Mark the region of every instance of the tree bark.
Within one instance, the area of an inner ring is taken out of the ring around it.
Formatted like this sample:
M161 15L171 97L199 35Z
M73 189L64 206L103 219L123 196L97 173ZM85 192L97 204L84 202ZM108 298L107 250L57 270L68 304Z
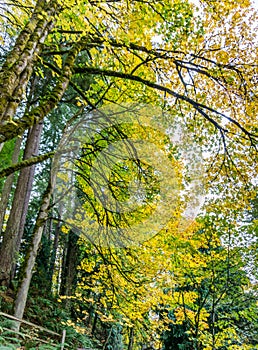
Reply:
M52 179L50 178L48 185L43 197L42 202L40 209L33 232L32 241L27 254L24 265L23 267L24 271L20 285L18 289L15 301L14 310L14 316L22 319L27 300L28 292L36 259L40 244L45 223L47 219L49 211L50 202L55 181L55 175L53 175ZM20 328L19 327L18 323L16 328Z
M54 156L56 152L55 151L51 151L44 154L40 155L34 157L34 156L29 159L24 160L14 164L8 167L1 170L0 173L0 178L11 175L12 174L17 171L27 167L30 166L40 163L41 163L46 160L53 157Z
M55 267L57 252L59 241L60 232L61 228L61 221L59 220L56 225L55 230L54 240L52 250L49 268L49 279L50 277L51 289L53 285L53 278ZM62 205L59 206L58 219L61 219L62 211Z
M81 42L75 43L67 55L63 66L61 74L55 86L52 90L51 93L44 96L38 106L29 111L25 113L23 117L15 122L15 129L13 124L10 120L5 123L0 124L0 142L4 142L17 136L23 133L27 129L43 120L48 113L55 108L65 92L68 86L73 74L73 66L78 54L84 46L83 40L79 41ZM1 88L0 91L1 94Z
M55 19L54 14L58 14L60 10L60 6L54 1L38 0L35 6L34 11L30 19L18 37L14 46L3 65L0 74L0 121L1 123L12 120L21 101L34 67L35 62L38 61L41 50L41 45L55 24Z
M128 350L132 350L133 349L134 339L134 328L130 328L129 339Z
M2 236L2 232L3 228L4 220L11 192L14 177L14 173L12 173L6 178L1 195L0 208L0 237ZM18 137L16 140L12 157L12 164L14 164L18 162L20 148L21 146L22 138Z
M68 243L66 253L66 257L65 262L61 285L61 294L67 296L72 296L76 286L78 260L78 257L79 251L77 242L78 240L78 235L77 235L72 231L69 232ZM68 298L65 302L66 309L69 310L70 308L70 299Z
M52 164L52 171L49 180L48 185L43 196L39 212L36 221L32 237L32 241L29 247L24 264L23 268L23 272L20 284L18 288L14 305L14 315L19 318L23 318L24 310L26 305L28 293L33 271L35 264L40 244L45 223L48 217L49 212L50 208L50 203L54 187L56 182L57 168L55 164ZM19 324L17 324L15 329L19 330ZM53 163L57 162L57 159L53 159Z
M14 275L15 261L20 248L20 244L23 234L30 197L31 193L35 170L35 165L22 169L19 175L14 195L12 206L3 237L3 239L0 250L0 265L1 269L0 274L0 281L1 285L10 286L12 276ZM24 153L24 159L30 158L33 155L38 154L41 132L42 132L43 124L41 123L34 126L29 132Z

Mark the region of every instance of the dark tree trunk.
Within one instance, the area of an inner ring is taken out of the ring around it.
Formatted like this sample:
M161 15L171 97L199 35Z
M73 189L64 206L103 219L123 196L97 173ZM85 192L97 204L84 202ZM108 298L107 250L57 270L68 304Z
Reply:
M20 171L17 183L10 213L7 223L6 229L3 236L3 239L0 251L0 283L6 286L10 286L11 279L14 274L15 268L15 262L19 250L24 228L32 187L33 179L34 179L35 165L25 168ZM24 153L24 159L28 159L34 155L38 154L40 139L43 125L41 123L34 126L30 131L27 138L27 141Z
M96 313L95 312L94 316L92 328L91 335L94 336L97 326L98 314Z
M134 339L134 328L130 328L129 339L128 350L132 350L133 349Z
M12 188L12 186L14 178L14 173L12 173L6 178L1 195L0 208L0 239L2 235L3 225L5 220L4 220L9 201ZM18 137L16 140L13 153L12 160L12 164L14 164L18 162L19 154L22 140L23 139Z
M79 261L79 247L77 243L78 239L78 235L76 235L72 230L71 232L70 230L68 239L65 259L65 263L63 267L63 271L61 285L61 290L60 288L61 295L70 296L72 295L74 291L76 286L77 272L77 268ZM68 298L66 301L66 308L69 309L70 307L70 303Z

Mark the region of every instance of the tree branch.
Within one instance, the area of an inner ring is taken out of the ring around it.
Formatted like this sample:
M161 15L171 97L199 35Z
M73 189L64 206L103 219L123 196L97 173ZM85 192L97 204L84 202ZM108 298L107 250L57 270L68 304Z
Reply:
M56 152L52 151L45 154L34 157L27 159L3 169L0 172L0 178L7 176L8 176L13 173L26 167L34 165L42 162L45 161L45 160L53 157L55 153Z
M203 117L214 125L217 129L227 132L219 123L207 114L207 111L226 119L230 122L235 125L246 135L247 135L252 145L254 141L258 136L250 132L246 129L238 122L232 118L219 111L212 108L206 105L200 103L184 95L182 95L166 87L151 81L145 79L138 76L126 73L108 70L105 70L93 67L74 67L74 73L85 73L95 75L109 76L124 79L135 81L143 84L151 88L168 93L170 95L178 99L186 102L195 108Z

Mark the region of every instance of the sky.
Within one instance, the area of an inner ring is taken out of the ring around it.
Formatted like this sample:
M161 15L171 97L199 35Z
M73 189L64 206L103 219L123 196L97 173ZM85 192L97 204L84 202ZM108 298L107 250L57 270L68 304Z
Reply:
M251 1L254 5L254 6L258 11L258 0L251 0ZM198 0L191 0L191 2L196 3L198 3Z

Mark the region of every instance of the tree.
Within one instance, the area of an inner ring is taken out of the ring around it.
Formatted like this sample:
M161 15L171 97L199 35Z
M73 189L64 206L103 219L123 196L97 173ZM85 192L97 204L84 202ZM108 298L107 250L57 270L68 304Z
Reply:
M4 223L5 215L7 211L9 199L11 194L12 186L14 178L14 173L13 173L8 176L8 177L4 183L1 193L0 212L0 229L1 235L2 237L2 232ZM16 164L18 161L22 138L17 138L13 151L12 159L12 163Z
M234 349L251 348L257 343L256 318L257 309L256 300L257 287L255 279L256 273L256 268L253 257L253 244L256 239L256 233L252 226L244 224L248 217L246 208L250 208L248 202L235 202L237 197L229 198L221 188L219 189L224 194L220 197L210 198L205 207L205 216L199 219L200 226L194 235L198 246L194 245L197 251L191 250L196 261L202 261L205 265L200 265L196 271L190 264L184 268L185 274L183 283L176 288L178 295L178 307L170 311L170 317L172 321L169 331L164 334L164 347L168 349L176 343L179 348L214 349ZM195 298L186 302L184 294L191 290ZM255 199L250 202L255 204ZM251 230L246 230L247 226Z
M7 286L10 285L11 275L14 275L15 265L14 263L15 257L19 252L20 244L23 234L26 217L27 213L34 175L35 165L30 166L32 167L27 167L21 170L17 182L12 204L5 231L0 251L0 265L3 269L1 283ZM43 126L41 122L33 127L28 134L26 146L24 152L24 159L28 159L33 155L37 155L40 141L40 136Z
M255 95L256 82L252 79L254 55L248 55L249 46L255 43L240 16L249 16L251 21L255 21L255 14L249 13L248 2L234 4L221 2L220 8L211 6L207 0L202 3L205 19L202 23L195 21L192 6L185 1L177 1L171 6L170 2L155 7L152 2L144 5L140 2L113 4L107 5L95 3L88 7L83 3L75 4L71 1L62 6L60 2L38 1L36 5L31 7L31 18L19 35L11 52L2 68L3 81L2 86L2 98L6 100L19 84L19 79L12 80L21 70L24 75L23 88L27 85L30 75L29 71L40 62L39 57L42 49L43 64L52 70L57 77L51 96L47 93L39 105L16 121L16 127L9 130L12 123L8 118L13 118L22 92L17 88L17 98L13 95L14 102L1 104L10 111L2 118L8 121L2 125L2 141L11 138L30 126L33 121L42 119L55 107L63 95L72 76L77 74L99 76L106 76L109 83L114 82L106 98L118 89L114 81L124 80L143 87L147 85L146 92L155 89L165 92L187 106L192 107L214 126L222 136L226 132L219 122L222 117L232 123L232 132L237 129L253 141L253 126L246 130L237 120L221 112L216 112L217 106L210 106L208 96L222 94L226 106L230 107L227 92L246 101L245 110L241 111L235 103L231 108L242 115L256 106L251 95ZM174 83L175 91L165 85L155 83L155 75L163 71L168 75L166 79ZM94 59L91 66L87 67L78 59L85 49ZM230 24L230 29L226 34L221 26L217 43L212 34L217 30L219 21ZM84 95L79 87L70 82L81 99L90 102L91 93ZM159 45L151 42L154 34L164 36L164 50ZM142 24L140 28L144 28L144 33L138 32L132 19L138 16ZM126 73L124 60L126 56L133 66L132 73ZM203 84L203 80L209 82L208 87L217 86L213 93L208 93ZM238 38L234 28L242 28L245 42ZM100 13L107 22L100 24L95 13ZM69 20L74 29L67 32ZM237 51L241 44L242 55L237 55ZM221 39L226 40L226 52ZM223 20L219 17L222 12L226 14ZM192 59L184 60L189 52ZM51 50L54 45L59 48L55 51ZM187 82L187 76L192 79L192 83ZM114 24L118 20L119 31ZM138 39L131 41L131 36L136 38L138 33ZM208 26L205 20L212 20ZM204 42L209 35L211 40ZM198 95L201 90L204 97ZM183 94L186 90L189 97ZM170 39L174 34L175 40ZM76 12L81 15L75 17ZM56 28L50 33L52 27ZM24 54L19 56L19 51ZM160 27L156 24L161 23Z

